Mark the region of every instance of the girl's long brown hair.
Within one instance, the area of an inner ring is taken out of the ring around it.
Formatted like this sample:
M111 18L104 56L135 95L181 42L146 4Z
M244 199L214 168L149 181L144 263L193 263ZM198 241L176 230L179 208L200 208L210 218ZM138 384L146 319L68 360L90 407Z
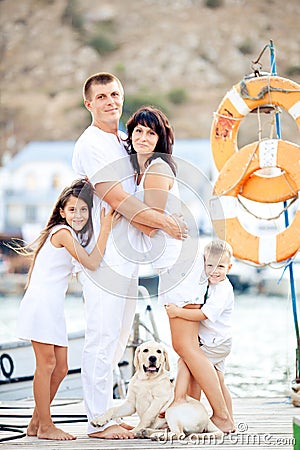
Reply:
M29 269L25 290L28 287L35 262L38 254L42 247L45 243L53 227L60 224L67 224L65 219L60 215L60 210L64 208L67 202L71 196L82 199L87 204L89 212L89 220L85 226L77 235L82 246L87 246L91 239L93 231L91 216L91 212L93 204L93 197L94 189L90 182L85 179L75 180L70 186L64 189L57 200L50 217L45 227L41 232L37 239L33 242L24 246L20 245L17 241L13 241L13 245L9 246L11 248L18 254L31 257L32 259Z

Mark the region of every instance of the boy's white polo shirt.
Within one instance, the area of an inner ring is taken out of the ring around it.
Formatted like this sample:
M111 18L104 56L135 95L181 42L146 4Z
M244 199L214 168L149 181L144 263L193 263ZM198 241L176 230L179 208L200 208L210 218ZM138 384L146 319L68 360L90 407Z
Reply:
M210 285L208 291L208 296L206 302L202 307L202 311L208 319L200 321L199 330L199 335L201 342L209 346L219 345L228 339L232 337L232 316L234 305L234 295L233 288L227 277L226 279L215 285Z

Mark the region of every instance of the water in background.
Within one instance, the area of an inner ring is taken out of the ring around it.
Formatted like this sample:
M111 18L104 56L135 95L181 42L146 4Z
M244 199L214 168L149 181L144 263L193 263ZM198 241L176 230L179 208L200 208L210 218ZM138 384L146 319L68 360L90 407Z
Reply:
M286 394L295 375L295 355L296 343L291 304L291 300L283 297L273 297L261 295L236 295L234 319L233 350L227 361L226 381L234 397L278 396ZM0 297L0 342L6 342L15 338L15 326L16 316L20 299L16 297ZM171 348L168 321L165 311L157 305L156 299L151 298L151 306L160 337L167 346L171 356L171 375L176 376L176 355ZM84 307L81 297L68 297L66 301L66 318L69 332L80 330L84 328ZM137 309L143 322L150 328L149 311L145 311L148 303L143 300L139 300ZM143 338L148 339L147 332Z

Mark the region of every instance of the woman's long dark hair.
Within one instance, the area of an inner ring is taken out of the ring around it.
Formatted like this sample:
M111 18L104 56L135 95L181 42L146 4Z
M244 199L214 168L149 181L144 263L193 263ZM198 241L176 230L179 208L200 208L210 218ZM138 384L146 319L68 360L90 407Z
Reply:
M149 128L156 132L158 136L158 141L154 151L145 163L145 168L149 166L150 162L157 158L161 158L167 162L176 176L176 165L172 157L173 146L174 142L174 133L165 114L158 109L151 106L142 106L131 116L126 125L127 131L127 138L126 142L127 146L127 150L131 157L131 161L134 169L137 173L140 173L140 168L137 159L136 152L133 147L132 142L132 134L136 126L141 125Z
M39 252L46 241L53 227L60 224L67 224L66 220L61 215L59 211L65 207L67 202L71 196L82 199L87 204L89 213L89 218L85 226L77 235L82 246L87 246L92 237L93 231L91 214L93 203L93 197L94 189L90 182L85 179L80 179L75 181L69 186L64 189L57 200L50 217L45 227L41 232L38 238L33 242L24 246L18 244L10 247L19 254L26 256L31 256L32 258L31 264L29 269L27 282L25 288L28 286L36 259Z

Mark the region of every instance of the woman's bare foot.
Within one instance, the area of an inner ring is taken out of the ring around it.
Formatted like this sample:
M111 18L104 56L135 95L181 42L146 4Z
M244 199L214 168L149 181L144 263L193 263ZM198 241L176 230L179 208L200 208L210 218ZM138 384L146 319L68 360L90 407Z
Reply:
M216 426L218 428L226 434L231 433L235 431L235 427L233 422L232 421L229 417L225 418L213 415L210 419Z
M58 440L74 440L77 438L67 433L53 425L50 425L46 427L39 427L38 431L37 432L37 436L39 439Z
M124 423L126 422L121 422L119 425L123 428L130 431L131 430L135 427L134 426Z
M123 427L124 426L116 425L112 425L101 431L94 433L89 434L89 437L93 438L106 439L134 439L135 435L128 430Z
M180 404L188 403L187 402L186 396L185 398L179 398L175 400L171 403L169 407L176 406Z
M38 429L39 425L37 420L31 419L31 420L27 428L26 432L27 436L37 436Z

